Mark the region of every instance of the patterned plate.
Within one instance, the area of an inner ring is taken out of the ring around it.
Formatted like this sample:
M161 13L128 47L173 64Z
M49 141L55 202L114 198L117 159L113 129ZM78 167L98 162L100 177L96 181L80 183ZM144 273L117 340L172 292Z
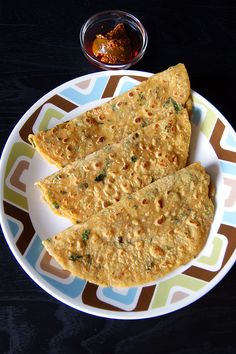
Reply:
M235 234L236 214L236 134L227 121L209 102L197 93L193 92L194 105L192 121L191 162L200 160L211 176L216 186L216 214L207 243L199 256L191 262L173 272L159 281L142 287L135 287L123 289L99 287L73 276L68 272L61 269L42 247L41 240L53 235L69 226L69 221L53 214L41 199L39 191L34 185L35 181L55 171L55 167L49 164L32 148L27 139L29 133L52 127L57 123L67 120L131 88L152 74L128 70L126 71L108 71L87 75L68 82L51 91L30 108L16 126L9 138L2 155L0 173L1 192L0 211L2 228L9 246L14 255L22 267L36 283L57 299L78 310L108 318L131 319L146 318L162 315L184 307L201 297L216 285L230 269L236 258L236 239Z

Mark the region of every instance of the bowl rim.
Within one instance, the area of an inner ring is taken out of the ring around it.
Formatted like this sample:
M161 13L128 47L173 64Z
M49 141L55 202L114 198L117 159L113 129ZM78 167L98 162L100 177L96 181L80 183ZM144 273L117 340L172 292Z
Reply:
M148 36L147 32L145 28L139 19L135 16L125 11L119 10L106 10L97 13L91 16L85 21L81 27L79 35L80 43L83 53L88 60L93 64L102 69L108 70L117 69L126 69L132 66L138 62L143 56L146 50L148 42ZM136 24L142 38L142 45L138 54L133 58L125 63L115 64L104 63L100 61L94 56L89 53L85 47L84 42L84 38L87 30L90 25L104 15L107 15L107 17L112 19L112 17L116 15L120 15L120 17L124 16L129 20Z

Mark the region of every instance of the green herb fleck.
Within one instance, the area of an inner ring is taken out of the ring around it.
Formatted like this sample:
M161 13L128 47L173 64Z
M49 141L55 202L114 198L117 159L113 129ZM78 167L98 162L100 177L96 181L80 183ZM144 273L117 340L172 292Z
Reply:
M172 97L170 97L164 102L163 106L165 107L169 105L170 104L172 104L177 114L182 108L182 106L177 103Z
M60 206L59 205L55 200L52 204L55 209L59 209Z
M133 163L137 161L138 158L134 155L132 157L131 155L131 160Z
M207 206L206 205L204 211L206 216L209 217L212 215L211 209Z
M104 167L99 175L96 176L95 179L96 182L100 182L103 181L107 174L107 170L110 165L112 161L108 158L105 159Z
M87 241L88 239L89 233L90 235L90 231L91 230L87 229L82 233L82 237L83 241Z
M172 103L176 112L179 112L180 111L182 107L179 105L178 105L176 101L172 99Z
M104 151L109 152L111 151L111 147L109 143L108 145L104 146L103 150L104 148Z
M109 167L111 163L111 159L107 158L105 160L105 168L108 168Z
M138 209L138 205L134 204L136 205L133 205L134 210L135 209Z
M106 172L104 170L103 172L96 176L95 179L96 182L100 182L103 181L106 176Z
M69 260L73 261L77 261L81 259L83 256L82 255L72 254L69 256Z
M141 92L139 93L138 94L138 99L137 100L140 105L142 105L146 102L146 98L142 92Z
M118 109L117 110L117 105L116 104L112 104L111 107L112 111L117 111Z
M173 247L172 246L168 246L167 244L166 248L168 251L173 249Z

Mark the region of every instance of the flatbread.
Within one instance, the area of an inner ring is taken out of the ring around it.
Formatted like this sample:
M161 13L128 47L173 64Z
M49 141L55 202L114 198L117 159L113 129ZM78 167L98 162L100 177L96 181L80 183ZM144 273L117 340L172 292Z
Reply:
M37 150L50 162L60 167L64 166L91 153L100 149L106 145L118 142L140 128L149 125L178 111L185 106L189 111L191 108L191 97L189 77L184 64L179 64L159 73L154 75L124 94L115 98L104 104L94 109L92 109L69 121L55 126L55 127L46 131L41 131L35 135L29 134L29 140Z
M93 214L120 200L125 195L130 194L142 188L156 180L180 169L186 166L188 156L191 131L191 127L187 111L183 109L180 111L165 119L141 129L124 139L119 143L110 145L88 156L82 160L78 160L68 165L52 175L36 183L40 187L44 199L55 213L68 218L75 222L81 222L85 220Z
M171 175L164 177L96 214L92 215L84 224L75 225L47 240L43 241L45 248L63 268L69 271L76 276L102 286L113 286L118 287L135 286L159 279L159 278L196 257L202 249L207 239L214 213L214 207L209 192L210 177L199 163L195 163Z

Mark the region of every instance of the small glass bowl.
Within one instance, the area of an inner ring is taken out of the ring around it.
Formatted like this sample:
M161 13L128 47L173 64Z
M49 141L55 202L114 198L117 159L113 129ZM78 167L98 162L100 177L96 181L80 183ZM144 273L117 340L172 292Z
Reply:
M86 58L92 63L96 66L104 70L122 69L126 69L137 63L143 56L145 52L147 45L148 41L148 37L147 33L145 29L139 20L134 16L126 12L121 11L117 10L112 10L108 11L104 11L96 14L91 17L85 22L81 28L80 33L80 42L82 50ZM128 30L128 35L130 38L132 49L132 57L129 61L122 63L113 64L105 63L101 61L93 54L92 47L93 42L97 34L105 34L114 28L118 23L123 23Z

